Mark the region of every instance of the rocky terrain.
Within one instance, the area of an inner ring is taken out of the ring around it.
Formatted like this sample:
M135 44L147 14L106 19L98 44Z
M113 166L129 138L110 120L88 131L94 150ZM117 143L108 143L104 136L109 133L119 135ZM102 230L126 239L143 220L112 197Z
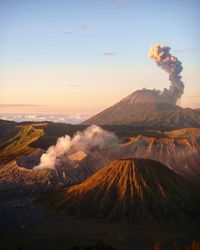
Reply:
M59 191L52 195L43 197L39 202L49 210L62 215L72 215L88 217L94 217L98 219L120 220L149 221L180 218L198 216L200 211L200 193L198 189L189 182L162 164L152 160L136 159L128 159L116 160L107 165L82 183Z
M47 169L39 170L33 170L27 169L23 167L19 167L15 161L12 161L0 169L0 191L1 197L15 196L16 197L20 195L38 195L44 192L49 192L57 189L61 187L63 185L62 184L56 171L54 170Z
M18 249L22 245L31 249L52 249L63 248L70 249L79 242L93 243L101 239L111 243L119 249L130 250L133 245L138 249L153 249L153 245L158 239L165 243L169 250L175 240L189 245L193 239L199 240L199 221L195 214L199 207L198 203L199 191L196 187L199 180L199 128L190 128L167 131L163 129L146 129L142 126L137 127L130 125L111 125L103 126L104 129L114 132L119 137L119 146L114 150L93 149L89 153L83 150L71 153L65 157L62 165L57 170L47 169L33 170L33 167L39 164L41 155L47 150L49 146L54 145L59 137L67 134L71 136L78 130L83 131L87 125L75 125L48 123L18 123L6 121L0 121L0 230L1 248L6 249ZM157 162L150 163L149 160L131 160L134 156L157 160L168 166L168 168ZM46 200L35 207L32 202L34 198L42 197ZM79 218L97 218L97 220L80 220ZM129 209L133 205L134 216ZM188 182L177 174L177 173L187 178ZM119 221L116 221L115 216L119 216ZM116 159L125 159L117 161L111 162ZM170 171L175 169L176 173ZM154 201L149 203L148 199ZM48 216L44 211L48 211ZM173 217L172 222L169 217ZM159 223L154 221L164 221Z
M4 135L9 134L8 139L1 144L0 159L0 189L6 194L18 193L23 194L33 195L51 190L56 190L57 186L68 186L80 183L92 175L113 160L121 158L129 158L136 157L156 160L164 164L189 180L199 182L200 178L200 171L199 167L200 157L200 128L193 128L181 129L168 132L157 130L148 130L138 131L133 129L124 130L123 125L121 128L113 126L109 129L113 131L118 131L120 145L114 150L93 149L91 152L78 151L66 157L62 164L57 170L45 169L41 171L32 170L34 166L39 165L40 157L46 151L40 147L42 146L39 141L42 138L47 138L44 140L56 140L57 136L57 129L59 129L59 124L46 123L24 124L11 123L7 131L4 127ZM61 125L63 136L69 129L69 134L76 131L77 127L67 126ZM32 146L34 143L38 143L38 148ZM120 131L125 130L124 134Z
M161 162L186 178L190 180L200 181L200 169L199 165L200 159L200 129L195 128L191 129L182 129L174 131L169 132L149 131L149 133L141 134L131 138L128 142L120 146L122 155L125 155L125 157L139 157L152 159Z

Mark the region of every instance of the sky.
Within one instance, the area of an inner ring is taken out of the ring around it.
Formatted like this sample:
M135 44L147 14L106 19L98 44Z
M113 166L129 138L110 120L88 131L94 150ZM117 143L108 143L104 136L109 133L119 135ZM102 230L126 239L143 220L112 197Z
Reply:
M148 58L148 52L152 44L156 43L171 46L171 53L181 61L183 66L182 76L185 87L184 94L178 104L183 107L200 108L200 32L199 28L200 18L200 0L192 0L97 0L0 0L0 113L26 113L65 114L81 116L94 114L112 105L129 94L144 87L152 89L162 89L169 86L168 76L164 71L157 67L155 62Z

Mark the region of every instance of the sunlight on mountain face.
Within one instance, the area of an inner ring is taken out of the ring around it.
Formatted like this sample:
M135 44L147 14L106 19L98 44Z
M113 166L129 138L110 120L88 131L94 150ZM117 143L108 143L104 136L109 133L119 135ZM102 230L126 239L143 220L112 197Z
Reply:
M132 158L128 159L114 160L92 176L80 184L64 189L48 198L44 201L40 199L40 203L43 204L55 213L62 215L77 215L92 218L101 218L114 221L123 220L133 221L137 222L162 220L182 217L191 214L197 215L200 211L199 203L200 201L200 192L190 183L162 164L153 160Z

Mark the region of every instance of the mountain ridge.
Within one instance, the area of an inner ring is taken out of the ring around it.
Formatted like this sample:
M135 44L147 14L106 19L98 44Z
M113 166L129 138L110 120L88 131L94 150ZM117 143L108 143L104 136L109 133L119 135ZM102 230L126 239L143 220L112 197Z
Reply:
M186 129L181 129L173 131L167 132L163 132L155 136L155 132L153 131L148 133L140 134L130 138L126 143L120 145L120 152L124 155L128 157L146 158L158 161L164 164L170 168L177 172L188 180L192 180L198 182L200 181L200 170L199 166L200 158L200 128L188 128Z
M1 195L6 197L14 195L15 197L27 195L36 195L40 194L44 192L49 192L61 187L62 185L59 178L58 174L53 170L49 169L35 170L31 170L17 165L16 161L11 161L5 165L1 168L0 169L0 191Z

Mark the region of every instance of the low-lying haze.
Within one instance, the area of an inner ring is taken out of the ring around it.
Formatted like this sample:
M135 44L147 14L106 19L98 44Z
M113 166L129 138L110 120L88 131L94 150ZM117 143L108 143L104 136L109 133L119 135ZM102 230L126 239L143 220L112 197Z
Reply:
M87 119L91 116L90 115L78 114L50 114L44 113L40 114L30 113L32 114L26 113L19 113L21 114L15 113L0 113L0 119L5 120L20 122L26 121L41 122L46 121L62 123L78 124Z

